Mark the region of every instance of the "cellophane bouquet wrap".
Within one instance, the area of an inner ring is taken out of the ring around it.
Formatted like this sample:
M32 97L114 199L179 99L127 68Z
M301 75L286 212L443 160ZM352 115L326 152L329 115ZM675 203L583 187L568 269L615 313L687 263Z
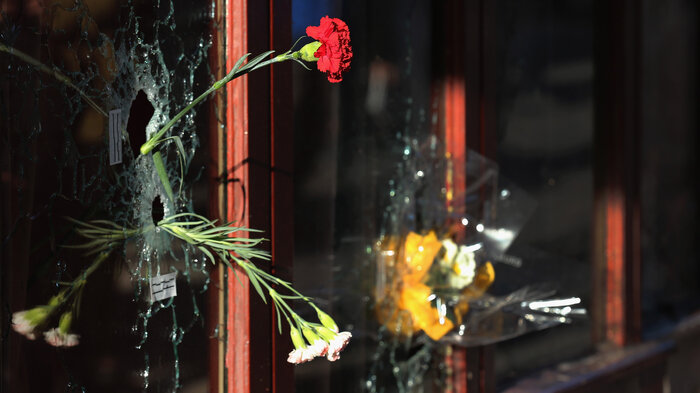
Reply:
M508 249L535 208L535 203L523 191L501 178L496 163L469 149L463 157L452 157L433 137L423 144L415 143L407 150L402 171L392 180L384 231L374 243L373 257L376 270L374 290L376 318L391 334L402 338L425 334L432 340L466 346L487 344L570 321L572 316L584 314L583 309L576 308L579 298L552 298L557 283L532 283L526 287L509 289L507 295L493 296L488 290L498 278L499 266L506 264L523 269L528 268L521 259L507 254Z

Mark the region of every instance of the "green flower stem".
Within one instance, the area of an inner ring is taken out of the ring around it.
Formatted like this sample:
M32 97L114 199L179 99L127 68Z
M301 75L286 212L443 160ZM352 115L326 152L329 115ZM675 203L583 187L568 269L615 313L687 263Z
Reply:
M87 250L85 255L91 255L110 250L117 244L130 237L134 236L152 229L152 225L136 229L128 229L121 227L113 222L105 220L95 220L87 222L83 222L69 217L65 218L76 225L75 232L90 241L79 245L63 246L69 248L83 249Z
M292 55L288 52L263 62L258 62L254 64L250 63L251 67L246 66L240 67L234 66L230 72L223 78L215 83L207 90L195 99L188 105L178 113L146 142L140 148L140 154L145 155L152 151L158 144L162 142L164 134L174 125L187 113L212 93L221 88L234 79L244 75L252 71L274 63L292 59ZM239 62L247 57L246 54Z
M159 152L154 152L152 155L153 160L156 170L166 192L171 201L174 203L175 201L172 190L162 158L161 153Z
M59 296L59 303L55 306L60 306L70 299L77 291L81 291L86 283L89 276L107 259L111 252L102 252L93 260L92 264L81 273L79 277L78 277L69 284L70 288L64 295L63 291Z
M40 71L53 76L56 79L77 92L85 102L99 113L105 117L109 115L100 107L68 78L68 77L56 69L54 67L53 69L43 64L29 55L19 50L0 43L0 51L4 52L17 57L33 66Z
M214 85L194 100L176 115L157 132L145 143L140 148L140 154L145 155L152 151L158 144L162 142L161 138L162 138L164 134L186 114L209 95L218 89L216 82Z
M145 155L149 153L159 144L169 138L164 138L165 133L183 117L187 113L212 93L219 89L232 80L254 70L276 62L284 61L290 59L289 52L271 59L261 62L254 60L247 65L241 68L240 65L247 56L242 57L229 73L222 79L216 82L207 90L199 96L177 114L148 140L140 148L141 155ZM154 153L152 157L162 183L171 200L175 202L169 180L166 173L160 153ZM268 55L273 52L267 52Z
M266 278L266 279L284 287L297 296L296 299L303 300L312 306L315 310L319 310L318 309L311 300L312 299L304 295L299 292L287 281L278 278L273 275L261 270L256 267L257 273Z
M274 289L269 289L268 293L273 301L277 312L278 320L279 320L279 316L280 311L285 318L287 323L291 328L293 322L290 320L290 315L288 311L284 308L278 305L282 303L286 304L283 299L282 300ZM295 313L291 315L294 320L298 319L298 315ZM281 325L279 329L281 331ZM279 321L278 322L279 327Z
M159 130L148 139L140 148L141 155L145 155L151 152L157 146L164 141L168 139L164 137L167 131L174 125L187 113L212 93L221 88L234 79L260 68L267 66L271 64L288 60L293 60L299 63L303 66L308 69L300 59L302 57L299 52L291 52L291 49L285 53L264 61L266 57L274 53L274 51L268 51L258 56L244 65L242 64L250 54L247 54L241 57L225 77L215 83L208 89L178 113ZM169 194L172 201L172 189L164 169L159 175L166 190L171 190ZM153 159L156 166L163 165L162 159L157 163L158 158L154 154Z
M254 248L264 239L253 239L245 237L231 237L235 232L242 231L252 232L248 229L228 226L216 226L214 222L202 216L191 213L182 213L161 220L158 225L173 236L195 246L213 260L215 255L230 269L234 270L234 264L239 266L259 295L265 301L265 291L271 299L277 312L283 314L290 326L295 324L301 328L310 325L293 310L287 300L303 300L317 310L311 299L297 291L290 283L262 270L249 260L253 258L269 260L269 253ZM284 288L291 293L285 296L277 292L273 286L274 285Z
M289 304L281 298L277 297L275 297L276 301L275 302L275 306L278 307L281 305L283 306L282 310L286 309L285 315L287 311L291 316L294 321L301 327L308 325L308 323L304 320L295 312L293 310Z
M289 326L293 326L290 320L290 315L296 326L300 329L311 327L313 326L298 315L290 306L285 299L299 299L305 301L315 309L317 308L313 303L310 298L302 295L297 291L286 281L280 279L268 273L263 271L250 262L246 262L236 261L239 266L241 266L248 276L255 275L255 280L263 284L267 290L269 295L275 306L276 310L280 310L286 319ZM282 285L289 290L298 295L294 296L287 296L279 294L271 286L269 282ZM281 327L279 329L281 333Z

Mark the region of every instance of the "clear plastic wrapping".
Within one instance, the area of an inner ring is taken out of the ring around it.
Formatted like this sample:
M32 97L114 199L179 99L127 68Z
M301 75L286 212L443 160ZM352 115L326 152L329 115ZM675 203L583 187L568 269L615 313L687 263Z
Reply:
M375 292L377 320L393 335L407 337L423 333L435 341L467 346L487 344L511 338L531 331L571 322L573 317L585 315L578 297L554 298L555 292L546 288L557 283L534 283L522 288L512 288L506 296L493 296L487 292L498 276L499 264L506 264L523 269L521 259L507 254L508 249L535 208L535 203L522 190L500 177L496 163L470 150L464 157L451 157L443 152L438 142L433 138L423 145L410 144L405 153L404 165L391 190L383 233L373 246L376 266Z

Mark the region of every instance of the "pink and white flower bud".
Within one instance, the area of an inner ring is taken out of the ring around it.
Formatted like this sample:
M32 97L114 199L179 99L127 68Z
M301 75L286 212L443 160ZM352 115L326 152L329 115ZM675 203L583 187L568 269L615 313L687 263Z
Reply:
M306 346L306 344L299 330L293 327L290 327L290 336L295 347L295 349L304 349Z
M352 336L351 332L339 332L334 339L330 341L327 356L328 361L335 361L339 359L339 354L348 344Z
M32 309L15 312L12 317L12 326L15 331L31 340L35 340L36 336L34 332L39 325L43 324L53 307L39 306Z
M317 309L317 315L319 319L319 320L323 326L336 333L338 333L339 330L337 325L333 319L332 317L331 317L327 314L319 309Z
M293 349L289 354L287 361L290 363L295 364L299 364L303 362L303 355L304 349Z
M36 337L33 332L37 325L33 325L29 320L25 318L26 311L14 312L12 318L12 327L16 332L25 336L30 340L34 340Z
M338 353L328 353L327 358L327 360L333 362L339 359L340 357Z
M308 362L314 359L315 358L315 354L314 353L311 349L311 347L307 347L307 348L303 350L302 357L302 362Z
M329 343L319 338L312 344L307 348L309 352L313 354L315 358L316 357L319 357L324 356L327 354L329 347Z
M44 337L47 343L53 346L58 347L71 347L75 346L79 344L79 335L66 333L62 332L59 328L53 328L48 331L44 333Z

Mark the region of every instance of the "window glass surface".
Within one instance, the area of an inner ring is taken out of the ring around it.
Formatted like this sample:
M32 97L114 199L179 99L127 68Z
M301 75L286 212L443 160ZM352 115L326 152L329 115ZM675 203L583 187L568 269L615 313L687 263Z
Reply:
M392 370L412 355L411 349L396 351L396 360L389 359L386 346L391 344L388 338L382 337L372 309L372 291L375 266L369 252L382 230L392 181L401 170L405 149L412 139L425 141L432 131L433 111L431 107L432 81L431 75L432 5L428 1L343 2L342 7L333 8L334 3L321 3L320 9L307 7L305 1L293 1L295 36L303 35L304 26L318 24L318 20L327 13L345 20L350 28L354 56L351 69L339 84L329 84L315 73L294 68L295 118L295 237L294 282L302 292L319 299L317 304L331 311L342 329L353 331L353 339L335 364L319 360L296 366L296 391L333 392L396 391L397 381ZM415 374L422 374L423 360L417 359ZM401 381L410 379L402 374Z
M700 273L697 224L700 218L698 206L698 152L699 148L697 107L698 99L697 3L677 1L653 2L645 1L641 18L645 27L641 34L644 74L641 99L642 117L640 177L642 252L642 318L645 336L652 338L662 336L675 326L677 322L700 308Z
M206 293L210 279L205 261L182 243L154 229L154 222L174 213L149 158L137 158L139 146L146 141L147 129L150 134L211 84L207 53L211 43L209 3L184 1L160 2L120 1L3 1L0 16L0 43L7 49L0 52L0 112L2 191L1 251L2 303L2 390L14 392L80 392L205 391L208 383L207 342L213 333L205 329ZM191 209L206 214L208 199L207 179L202 176L207 157L199 153L207 147L208 112L202 109L181 121L171 134L180 137L184 148L179 155L173 143L162 149L170 179L180 178L179 158L184 159L182 195ZM52 297L72 288L83 288L66 294L66 299L36 332L36 340L29 340L12 330L12 313L49 304ZM116 236L128 238L104 249L75 230L83 227L74 221L108 220L118 227ZM80 335L78 346L57 349L47 343L43 332L59 325L60 315L73 311L70 332ZM148 278L177 270L177 297L151 303ZM121 163L111 164L109 111L121 110L121 120L113 123L122 151ZM125 236L131 229L139 229L139 235Z
M445 57L439 39L445 31L436 6L419 1L395 3L352 2L334 10L350 26L354 53L352 68L339 85L323 85L303 70L295 70L295 282L308 293L321 299L345 328L353 331L354 339L338 363L313 362L296 367L296 391L437 391L445 386L451 368L445 361L444 346L424 346L417 342L402 343L380 328L374 307L375 273L372 249L386 227L394 182L415 175L409 171L412 145L425 146L433 134L439 136L441 65L434 59ZM496 134L486 136L496 140L493 156L502 176L529 196L537 206L507 254L523 261L519 269L502 262L495 265L497 279L492 288L493 294L505 294L531 284L547 284L563 296L580 296L587 307L590 299L590 262L592 205L593 69L593 9L587 2L570 1L527 4L503 1L489 7L498 22L488 26L489 63L489 75L495 75L495 101L484 103L496 107ZM527 335L496 346L496 372L500 386L540 367L591 352L589 322L583 321ZM317 23L317 17L301 11L303 2L293 2L295 35L301 34L304 25Z
M522 268L501 267L495 286L536 283L551 283L560 295L581 297L585 308L590 305L593 198L593 68L593 3L584 1L537 1L533 2L499 1L492 12L496 21L493 25L497 94L497 125L496 158L502 175L512 180L536 201L536 209L508 252L522 259ZM589 321L584 320L531 334L498 344L495 352L497 381L500 385L539 368L592 351Z

